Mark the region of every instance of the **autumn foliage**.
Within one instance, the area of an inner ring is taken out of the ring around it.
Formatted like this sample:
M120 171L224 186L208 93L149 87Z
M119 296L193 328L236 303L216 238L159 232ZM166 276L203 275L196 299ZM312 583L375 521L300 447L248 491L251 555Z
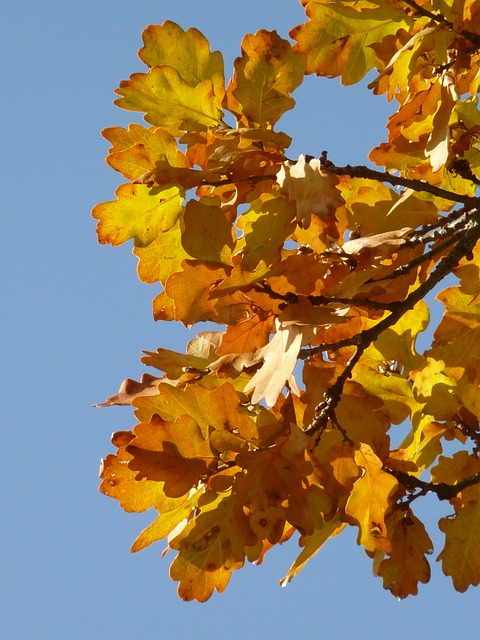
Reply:
M476 191L480 182L480 119L477 97L480 81L480 0L304 1L307 22L290 30L290 41L266 29L244 37L231 79L225 81L223 60L199 31L168 22L146 28L139 56L148 69L119 84L117 106L144 114L145 124L108 128L102 133L111 144L107 163L126 178L113 200L94 207L99 242L117 245L133 239L140 280L157 285L152 311L156 320L182 322L188 329L209 321L180 354L162 346L141 360L159 373L128 381L103 405L132 404L138 424L112 436L117 451L103 459L100 490L132 513L153 509L157 516L133 543L133 552L162 539L175 555L169 571L182 599L203 601L225 589L233 571L248 561L260 563L269 549L295 536L302 550L281 584L287 584L322 546L351 525L385 586L399 599L415 593L429 578L432 541L415 511L418 499L430 492L444 502L445 514L437 525L445 537L437 559L459 592L480 583L480 221ZM335 148L316 157L287 158L290 137L276 126L284 113L295 106L292 94L308 74L340 79L344 86L359 82L368 74L368 90L398 106L387 123L388 139L370 152L368 166L335 166ZM445 312L433 327L425 297L434 289ZM429 346L420 352L417 337L428 329Z

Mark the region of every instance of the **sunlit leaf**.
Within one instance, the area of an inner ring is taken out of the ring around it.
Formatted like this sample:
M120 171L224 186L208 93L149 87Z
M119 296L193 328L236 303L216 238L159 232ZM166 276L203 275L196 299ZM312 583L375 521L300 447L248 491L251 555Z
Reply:
M284 112L292 108L295 103L290 94L302 82L305 69L305 60L303 56L294 52L289 42L283 39L274 31L259 30L255 35L247 35L242 42L242 57L235 60L235 72L227 91L227 106L237 117L240 124L244 126L271 128Z

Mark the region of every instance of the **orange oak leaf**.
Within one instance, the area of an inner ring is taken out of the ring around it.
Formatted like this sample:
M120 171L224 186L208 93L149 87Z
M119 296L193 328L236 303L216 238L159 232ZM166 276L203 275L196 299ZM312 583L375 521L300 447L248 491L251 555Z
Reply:
M120 446L116 455L109 454L102 461L100 471L101 482L99 490L107 496L117 499L124 510L128 512L142 512L152 508L162 511L169 511L176 508L183 503L183 498L179 499L167 496L164 491L164 484L161 482L137 478L137 473L128 467L128 463L132 460L132 455L127 452L125 448L135 435L130 431L125 439L125 444ZM120 438L118 432L114 437L114 441Z
M129 468L137 473L137 480L143 478L164 483L164 491L167 496L177 498L184 496L197 484L210 466L215 464L215 457L208 440L194 419L186 414L177 418L172 422L167 422L154 415L149 423L141 423L134 428L135 436L127 447L127 451L132 455L132 459L129 463Z
M398 519L394 529L391 542L393 548L389 552L389 557L383 560L379 566L378 573L383 579L384 588L389 589L399 600L411 595L416 595L418 591L418 582L427 583L430 578L430 566L425 556L433 552L433 545L422 522L411 513L408 513Z
M291 423L288 435L279 437L274 446L262 450L242 452L236 456L235 463L245 471L236 479L234 490L239 500L248 510L251 526L260 538L274 544L280 540L287 520L302 532L308 534L313 532L314 519L308 505L309 498L316 506L325 505L328 510L331 503L322 495L318 495L312 490L308 491L308 478L313 470L313 466L306 456L305 448L309 438L295 425ZM258 487L263 487L259 493Z

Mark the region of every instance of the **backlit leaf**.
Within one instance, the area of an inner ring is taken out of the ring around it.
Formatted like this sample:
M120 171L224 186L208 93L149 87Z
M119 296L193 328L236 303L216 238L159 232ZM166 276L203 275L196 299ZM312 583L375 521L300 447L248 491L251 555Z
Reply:
M95 207L92 213L93 217L98 219L97 231L100 242L115 245L119 245L133 238L137 245L146 246L154 240L160 232L166 231L173 227L182 211L183 193L176 187L161 189L151 189L144 185L124 184L119 187L116 192L117 197L116 201L99 204Z
M289 42L283 39L274 31L259 30L255 35L247 35L242 42L242 57L235 60L235 73L227 91L227 108L237 116L239 124L244 126L271 128L284 113L296 104L290 94L302 82L305 68L305 61L303 56L294 52Z
M383 560L377 574L383 578L384 587L390 590L399 600L411 595L416 595L418 591L418 582L427 583L430 578L430 567L425 555L432 553L433 545L421 521L417 519L414 515L407 512L405 516L398 519L393 532L392 541L392 548L387 559Z
M351 494L347 501L345 512L347 518L359 527L357 542L363 545L367 551L381 550L389 552L392 548L391 543L387 536L387 530L385 522L385 517L390 507L390 498L397 487L398 483L394 477L382 470L382 462L368 445L362 444L355 454L355 460L358 466L363 470L363 474L355 483Z
M438 558L442 563L443 572L452 578L453 584L456 590L462 592L466 591L469 586L477 586L480 582L480 499L475 501L467 503L453 518L442 518L439 522L439 527L445 535L445 546Z
M357 6L350 2L340 2L330 3L319 1L308 3L306 7L308 22L293 29L290 33L291 37L297 41L296 50L304 53L307 58L307 72L330 77L341 76L342 83L346 85L357 83L373 67L378 65L372 45L381 41L390 34L395 34L401 27L406 28L405 14L402 10L393 6L378 6L378 3L370 2Z
M214 86L211 80L204 80L194 87L184 80L175 68L163 66L154 66L147 74L139 73L133 74L128 81L122 81L116 92L122 97L114 101L118 106L128 110L144 112L146 122L166 129L177 136L186 131L197 131L221 125L222 112L215 95Z

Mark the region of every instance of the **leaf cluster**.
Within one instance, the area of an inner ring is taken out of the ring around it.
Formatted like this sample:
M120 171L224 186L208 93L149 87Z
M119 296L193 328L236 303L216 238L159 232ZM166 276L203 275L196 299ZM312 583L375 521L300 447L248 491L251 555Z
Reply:
M148 69L119 84L117 106L144 114L145 123L107 129L102 133L112 145L106 162L126 178L113 200L94 207L99 242L117 245L133 239L139 278L160 288L153 302L154 319L180 322L189 328L206 321L219 327L194 336L183 355L165 348L145 353L143 362L159 372L128 381L102 405L133 405L138 423L131 430L115 432L112 441L117 450L102 462L100 491L117 499L126 511L156 510L156 518L133 543L133 552L163 538L177 554L169 570L183 599L206 601L214 590L224 591L233 571L248 562L261 563L268 549L297 535L302 551L281 583L286 585L327 541L352 525L383 583L399 599L418 592L418 584L429 581L432 543L424 525L414 511L415 501L429 492L450 503L454 512L439 521L446 543L438 558L458 591L480 582L478 543L480 504L480 286L480 221L476 191L480 181L480 117L478 106L480 47L480 0L304 1L307 21L291 30L292 43L271 30L245 36L230 79L225 81L223 60L200 32L168 22L146 28L139 56ZM368 88L399 105L387 124L388 139L370 152L369 159L379 167L337 167L327 156L287 158L291 137L277 128L281 116L295 104L292 94L307 74L340 79L343 84L358 83L370 72L376 74ZM418 337L431 323L425 297L452 273L456 283L437 294L445 309L426 351L419 351Z

